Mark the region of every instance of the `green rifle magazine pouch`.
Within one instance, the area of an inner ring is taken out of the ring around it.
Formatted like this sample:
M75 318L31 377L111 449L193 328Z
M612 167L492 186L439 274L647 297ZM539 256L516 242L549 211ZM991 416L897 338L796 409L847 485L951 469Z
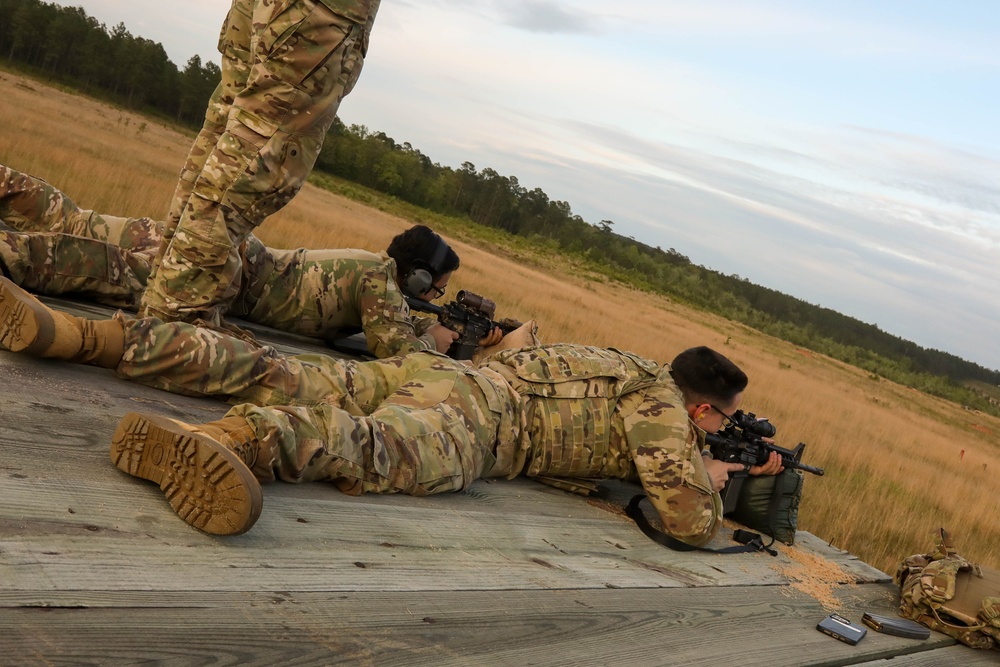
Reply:
M787 469L776 475L764 475L747 477L742 484L735 508L729 516L734 520L748 527L766 534L778 541L790 546L794 544L797 527L797 518L803 485L803 475L799 470Z
M1000 647L1000 571L980 566L961 557L954 548L946 531L940 529L941 542L933 553L913 555L907 558L897 568L894 579L900 587L900 616L912 619L932 629L952 637L973 648L987 649Z

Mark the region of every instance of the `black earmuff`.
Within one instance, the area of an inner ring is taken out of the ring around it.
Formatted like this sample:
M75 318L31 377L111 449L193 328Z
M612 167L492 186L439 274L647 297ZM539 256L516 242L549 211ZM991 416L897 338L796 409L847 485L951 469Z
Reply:
M441 268L447 256L450 247L439 235L435 234L435 247L430 262L418 261L402 280L402 287L405 293L413 297L419 297L428 291L433 285L435 277L442 274Z

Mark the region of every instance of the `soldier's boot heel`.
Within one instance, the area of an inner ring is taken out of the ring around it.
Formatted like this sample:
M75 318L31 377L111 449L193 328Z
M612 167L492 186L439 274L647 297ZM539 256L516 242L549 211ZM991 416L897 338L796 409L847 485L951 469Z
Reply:
M157 483L171 506L181 519L204 532L220 535L233 535L245 532L253 526L261 512L263 499L260 485L250 469L238 455L206 434L194 432L192 426L163 417L130 413L120 423L113 437L110 450L111 460L118 468L131 475Z
M8 350L33 356L58 359L110 368L116 367L122 358L124 350L124 329L122 324L115 319L95 320L74 316L48 307L35 297L7 278L0 277L0 346Z
M9 351L23 353L33 356L40 356L51 348L56 338L56 327L61 318L56 317L50 309L7 278L0 276L0 345Z

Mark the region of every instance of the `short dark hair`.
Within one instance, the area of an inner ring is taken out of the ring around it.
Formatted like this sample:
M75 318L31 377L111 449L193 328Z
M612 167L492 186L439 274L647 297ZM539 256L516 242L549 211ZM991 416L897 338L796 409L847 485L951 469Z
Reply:
M699 346L680 352L670 365L672 378L684 395L686 401L728 404L747 387L748 381L746 374L730 360L721 354L705 346Z
M436 267L430 265L439 243L445 243L435 232L425 225L416 225L393 238L387 249L387 254L396 261L397 269L400 276L405 276L415 269L424 269L430 272L433 280L437 280L441 275L458 269L460 264L459 257L452 248L448 246L443 258Z

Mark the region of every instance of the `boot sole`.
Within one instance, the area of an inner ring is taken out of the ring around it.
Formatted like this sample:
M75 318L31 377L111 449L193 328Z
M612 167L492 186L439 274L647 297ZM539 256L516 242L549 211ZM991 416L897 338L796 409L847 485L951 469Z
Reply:
M51 313L38 300L5 277L0 277L0 346L8 350L37 356L48 350L54 341L56 329Z
M162 417L129 413L117 426L110 449L111 460L118 468L131 475L157 483L171 506L181 519L204 532L219 535L235 535L245 532L254 525L262 510L262 494L259 482L239 457L227 448L206 436L186 431L178 422Z

